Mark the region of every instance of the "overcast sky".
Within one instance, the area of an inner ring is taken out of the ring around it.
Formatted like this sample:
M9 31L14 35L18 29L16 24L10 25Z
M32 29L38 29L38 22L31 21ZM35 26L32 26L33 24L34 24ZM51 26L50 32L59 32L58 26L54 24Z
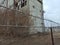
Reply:
M43 16L47 19L49 19L54 21L60 23L60 0L43 0L44 4L43 3L44 7L45 15Z

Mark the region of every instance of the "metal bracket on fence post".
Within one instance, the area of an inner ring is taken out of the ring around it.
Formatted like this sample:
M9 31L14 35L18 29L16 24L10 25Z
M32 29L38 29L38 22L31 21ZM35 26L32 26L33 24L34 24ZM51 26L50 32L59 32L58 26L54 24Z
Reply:
M52 45L54 45L54 41L53 34L52 27L50 27L51 33L51 35Z

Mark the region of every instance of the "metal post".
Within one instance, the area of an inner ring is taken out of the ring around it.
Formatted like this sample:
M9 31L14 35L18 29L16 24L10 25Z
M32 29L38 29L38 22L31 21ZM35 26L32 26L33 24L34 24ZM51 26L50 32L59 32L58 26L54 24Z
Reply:
M9 22L8 15L9 17L8 12L8 8L7 10L8 6L8 0L6 0L6 5L7 9L6 7L6 13L7 21L7 25L9 25ZM7 32L8 34L6 35L9 35L8 29L10 28L7 26Z
M51 35L52 45L54 45L54 41L53 34L52 27L50 28L51 32Z

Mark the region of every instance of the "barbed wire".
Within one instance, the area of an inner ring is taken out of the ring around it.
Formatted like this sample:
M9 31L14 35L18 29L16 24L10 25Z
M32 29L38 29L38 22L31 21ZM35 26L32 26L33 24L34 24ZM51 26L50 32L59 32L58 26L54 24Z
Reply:
M22 16L31 16L35 18L47 21L54 23L60 26L60 23L58 23L54 21L48 19L44 19L37 16L35 16L28 14L30 15L24 15L26 14L20 10L19 10L8 8L4 6L0 5L0 7L1 7L12 10L16 11L20 13L25 14Z

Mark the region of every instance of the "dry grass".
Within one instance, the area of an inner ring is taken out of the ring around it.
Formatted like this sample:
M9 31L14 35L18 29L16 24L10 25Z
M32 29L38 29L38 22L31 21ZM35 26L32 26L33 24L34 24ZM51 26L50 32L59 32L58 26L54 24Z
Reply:
M0 45L51 45L51 40L49 35L43 35L39 36L38 34L36 35L35 35L24 37L17 37L5 36L1 36L0 39Z
M0 26L0 45L51 45L51 39L50 34L46 35L42 35L36 34L38 35L27 36L26 38L25 34L27 34L29 30L29 28L25 28L15 27L4 26ZM0 25L7 25L7 21L9 25L16 25L16 21L18 25L21 26L30 26L34 23L33 22L31 19L30 21L30 17L26 16L24 16L18 12L18 15L16 17L15 12L16 11L10 10L8 10L6 14L6 10L2 11L1 9L0 12ZM59 37L59 38L54 38L55 43L56 45L60 45L60 36L60 32L59 34L55 34L54 37Z
M39 35L41 34L35 34L37 35L25 36L27 37L23 36L25 37L19 36L21 37L15 36L17 37L11 36L0 36L0 45L52 45L50 34L45 35L47 34ZM56 45L60 45L60 39L58 38L54 38L54 44Z
M17 35L21 34L28 33L29 29L30 28L20 27L13 27L16 26L16 24L19 26L30 26L31 24L29 20L30 20L30 17L28 16L24 16L24 14L22 14L13 10L9 10L3 9L1 10L0 8L0 36L1 34L5 34L5 36L8 32L10 35L10 33L14 35L19 34ZM2 25L8 25L6 24L10 25L14 25L12 26L1 26ZM17 12L17 16L16 14ZM17 30L17 31L16 32L16 30Z

